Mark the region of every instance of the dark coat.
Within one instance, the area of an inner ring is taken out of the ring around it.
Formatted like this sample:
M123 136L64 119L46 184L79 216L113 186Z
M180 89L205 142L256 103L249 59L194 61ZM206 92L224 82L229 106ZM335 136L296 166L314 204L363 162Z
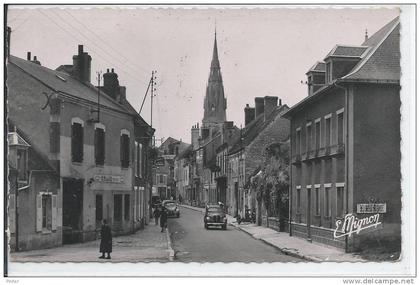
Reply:
M159 218L159 217L161 214L160 210L157 208L156 208L153 213L153 214L155 218Z
M101 229L101 233L100 252L103 253L108 253L112 252L112 237L111 228L107 225L102 225Z
M160 226L162 227L166 227L167 219L167 214L165 210L164 209L161 213L160 218Z

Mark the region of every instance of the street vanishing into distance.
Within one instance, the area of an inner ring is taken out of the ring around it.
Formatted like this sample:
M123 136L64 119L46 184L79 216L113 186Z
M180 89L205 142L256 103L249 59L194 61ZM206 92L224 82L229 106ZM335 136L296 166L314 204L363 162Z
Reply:
M226 231L219 228L211 228L205 230L203 220L204 214L197 211L185 208L181 208L181 217L168 219L168 226L171 234L172 246L175 251L176 256L175 261L188 262L298 262L303 260L294 257L288 256L282 253L277 249L258 240L239 230L229 224Z

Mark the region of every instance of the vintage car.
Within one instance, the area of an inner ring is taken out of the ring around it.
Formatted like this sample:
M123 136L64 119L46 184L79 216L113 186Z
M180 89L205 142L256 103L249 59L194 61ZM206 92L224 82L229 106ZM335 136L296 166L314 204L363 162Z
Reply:
M212 204L206 206L206 209L204 219L204 226L206 230L210 226L221 226L222 229L225 230L227 229L227 218L221 206L217 204L212 205Z
M173 200L165 200L162 202L162 206L166 209L168 218L169 217L174 217L179 218L180 216L180 212L176 202Z

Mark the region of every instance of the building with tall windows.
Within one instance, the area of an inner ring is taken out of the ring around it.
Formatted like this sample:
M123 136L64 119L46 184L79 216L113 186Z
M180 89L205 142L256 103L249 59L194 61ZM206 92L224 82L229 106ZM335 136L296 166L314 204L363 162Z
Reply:
M58 233L63 236L60 242L65 243L81 242L95 239L103 219L107 219L115 235L132 232L146 224L151 188L151 176L149 172L147 154L154 131L133 108L126 98L125 87L119 84L117 73L112 69L103 74L103 86L94 86L91 82L91 56L79 45L78 52L73 58L73 65L61 65L55 70L42 66L38 59L32 60L30 52L25 59L9 56L7 66L7 75L9 119L30 145L30 149L40 157L57 176L58 182L53 186L45 188L42 182L44 178L37 179L22 191L37 193L52 193L52 200L35 198L37 195L20 195L20 199L30 199L24 203L25 208L18 211L37 218L33 221L43 220L46 213L56 218L50 227L34 227L36 232L42 232L45 240ZM57 245L53 242L41 245L45 247ZM38 211L39 206L44 210L44 201L46 206L45 211Z
M308 80L308 96L291 108L284 116L290 120L291 140L291 149L290 224L290 235L297 236L342 248L348 251L379 245L399 246L401 237L400 134L400 81L399 20L397 17L363 42L360 46L336 45L322 62L318 62L307 72ZM362 221L366 224L373 217L381 217L375 226L355 233L351 225L352 221Z

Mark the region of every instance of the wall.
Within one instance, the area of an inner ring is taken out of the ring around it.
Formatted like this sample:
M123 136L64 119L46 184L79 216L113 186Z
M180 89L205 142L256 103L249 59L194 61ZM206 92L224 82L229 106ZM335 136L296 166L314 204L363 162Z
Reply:
M377 245L378 241L393 246L399 246L401 237L401 183L401 173L400 164L401 160L400 145L401 138L400 133L400 108L399 85L383 85L367 84L354 86L353 95L354 107L354 119L353 126L354 136L353 169L354 173L353 182L354 201L352 210L356 212L357 203L367 203L371 201L378 203L386 203L386 213L382 215L383 228L379 231L359 235L352 245L355 249L372 245Z
M113 194L130 194L130 207L134 206L133 175L134 147L134 124L131 116L108 110L101 110L100 119L100 123L105 126L105 162L103 166L96 166L94 154L94 136L95 124L88 121L90 114L89 108L95 106L88 106L73 102L64 99L62 103L60 139L60 171L62 177L75 178L84 180L83 207L83 222L84 240L91 240L97 238L97 233L94 231L100 226L96 221L95 213L96 209L95 198L96 194L103 194L103 216L108 218L110 226L118 233L126 233L133 230L132 210L130 213L130 220L125 222L123 218L122 225L113 226ZM84 123L83 137L84 143L83 163L72 162L71 153L71 126L72 118L81 118ZM130 161L129 168L122 168L120 156L120 137L122 128L126 130L130 133ZM109 183L93 181L94 176L102 174L107 175L122 176L123 183Z
M335 222L338 217L337 210L337 196L336 183L341 183L345 182L345 161L344 154L337 154L337 111L344 108L345 100L344 91L336 89L325 94L321 99L309 104L295 114L291 120L291 141L292 157L291 178L291 194L289 206L291 210L292 234L298 236L307 238L309 237L314 240L339 247L344 247L343 241L335 241L331 229L335 226ZM326 140L325 123L325 116L331 114L331 155L325 155ZM301 150L300 155L303 161L296 163L292 163L297 154L296 139L296 128L301 127ZM305 159L308 157L307 146L306 125L311 121L311 132L312 142L310 150L313 151L311 155L311 159ZM315 151L315 120L320 118L320 136L321 140L319 149ZM326 198L325 187L329 185L329 214L327 214ZM316 212L316 188L318 188L319 196L318 202L319 208L319 216ZM298 210L297 192L300 191L300 209ZM311 228L309 233L307 225L309 215ZM308 208L309 195L310 193L310 208ZM300 190L296 189L300 186Z

